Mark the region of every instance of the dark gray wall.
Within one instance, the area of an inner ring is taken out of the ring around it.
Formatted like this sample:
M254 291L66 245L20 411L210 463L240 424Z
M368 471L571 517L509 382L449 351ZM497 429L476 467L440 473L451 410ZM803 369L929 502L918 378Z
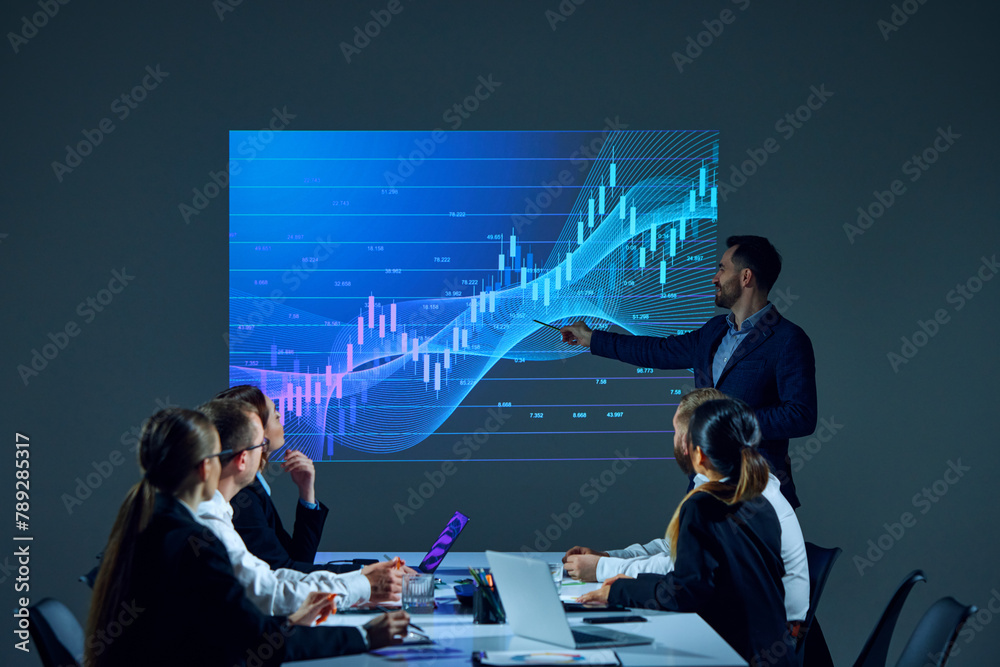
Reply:
M0 253L4 289L3 438L25 432L31 438L31 598L61 597L83 619L90 595L76 580L102 548L117 506L136 474L127 434L163 402L193 406L227 383L227 206L225 192L187 224L177 209L226 164L227 130L265 128L275 107L295 114L287 129L430 129L443 126L442 113L471 93L480 74L502 83L461 129L601 129L609 117L636 129L719 129L723 176L771 137L781 147L720 205L719 235L748 232L770 236L787 259L779 284L790 305L784 313L810 333L817 353L820 416L836 426L821 439L793 441L804 531L808 540L844 548L819 612L838 662L852 661L894 586L910 568L925 568L931 583L916 590L899 626L905 637L931 601L945 595L1000 611L996 516L990 498L998 461L996 429L987 425L996 406L998 279L977 283L1000 248L996 214L997 7L993 2L901 1L898 30L881 33L894 10L889 2L547 2L443 3L400 1L401 10L348 64L339 46L388 4L245 1L219 15L221 2L70 2L15 48L8 33L2 57L5 125ZM421 549L446 513L458 506L476 517L462 548L518 549L579 496L579 486L604 469L517 464L461 466L418 514L401 526L391 508L433 469L390 463L369 469L321 467L318 493L335 509L322 548ZM558 549L578 544L611 547L660 535L684 484L671 464L634 466L555 541ZM993 613L986 611L961 639L953 665L991 665L1000 649ZM81 329L43 370L25 384L16 369L72 321ZM60 182L51 166L106 117L115 128ZM843 229L898 178L905 189L880 217L853 239ZM733 20L680 72L673 58L727 8ZM147 66L169 73L125 119L112 100L142 82ZM76 310L123 269L134 278L99 314ZM915 182L902 168L911 157L933 146L939 131L955 134L948 146ZM893 369L888 357L940 310L942 322L906 362ZM62 497L108 459L110 474L82 503L67 509ZM808 101L813 87L832 93L791 136L779 121ZM40 5L18 0L0 11L3 32L20 32ZM12 547L0 554L0 600L15 605ZM280 479L274 484L281 508L292 508L292 484ZM8 444L0 469L13 487L13 444ZM948 294L971 280L971 300ZM13 512L12 488L3 494L6 512ZM549 24L561 5L567 20Z

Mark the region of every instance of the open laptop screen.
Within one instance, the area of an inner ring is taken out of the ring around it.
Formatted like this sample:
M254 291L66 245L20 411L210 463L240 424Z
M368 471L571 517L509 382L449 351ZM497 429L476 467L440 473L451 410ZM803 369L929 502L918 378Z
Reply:
M433 573L438 567L469 520L468 516L456 511L442 532L435 541L417 569L425 573Z

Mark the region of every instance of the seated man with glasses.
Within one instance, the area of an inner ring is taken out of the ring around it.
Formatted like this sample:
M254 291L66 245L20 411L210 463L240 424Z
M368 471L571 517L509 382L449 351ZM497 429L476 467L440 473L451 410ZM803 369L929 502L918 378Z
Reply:
M402 587L402 570L394 568L391 562L369 565L361 570L345 574L322 571L306 573L288 569L272 570L267 563L252 555L233 526L231 500L240 490L252 482L260 465L260 458L268 443L259 417L251 405L240 401L215 399L201 406L199 410L211 420L219 434L222 449L219 456L222 469L217 489L212 499L201 503L198 508L198 518L206 527L204 540L219 540L227 551L236 577L244 587L249 598L266 614L286 614L298 608L311 592L316 590L339 595L338 606L342 607L365 601L378 602L398 598Z
M261 470L257 472L253 481L239 492L230 502L233 509L233 524L250 551L275 569L285 568L308 572L323 570L346 572L358 569L359 565L351 563L315 563L318 547L330 509L317 498L315 487L316 473L314 462L303 452L285 446L282 418L274 401L254 385L238 385L220 392L215 398L245 401L253 406L263 425L265 437L270 441L261 458ZM299 498L295 508L294 523L290 532L286 530L271 496L271 487L264 474L269 455L279 452L283 461L278 465L274 465L269 472L276 474L280 471L287 474L298 489Z

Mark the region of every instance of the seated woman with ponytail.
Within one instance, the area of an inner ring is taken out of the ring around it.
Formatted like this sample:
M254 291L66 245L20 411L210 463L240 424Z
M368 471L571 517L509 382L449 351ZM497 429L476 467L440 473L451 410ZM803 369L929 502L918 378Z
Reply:
M216 541L205 540L206 529L194 519L198 503L213 497L221 472L220 457L226 456L212 423L199 412L174 408L159 412L144 424L139 447L139 459L144 478L131 489L116 518L95 585L88 622L84 661L88 667L111 665L270 665L289 660L323 657L358 652L395 642L396 635L405 634L408 618L403 612L379 617L362 629L347 627L308 628L317 618L334 610L328 595L315 593L294 613L288 616L264 616L245 596L242 586L236 581L225 548Z
M761 434L753 411L742 400L726 399L709 401L699 406L691 417L688 435L688 450L694 470L710 480L687 493L675 512L666 532L675 566L668 575L640 574L636 580L622 575L608 580L602 588L582 597L580 601L603 601L633 607L697 613L750 664L793 665L794 644L786 629L780 523L770 502L748 502L760 496L768 482L768 465L756 449Z

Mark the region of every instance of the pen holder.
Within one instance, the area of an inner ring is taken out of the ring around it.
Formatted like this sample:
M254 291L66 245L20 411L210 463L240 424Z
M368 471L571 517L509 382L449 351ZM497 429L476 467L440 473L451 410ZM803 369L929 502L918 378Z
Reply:
M503 622L494 605L500 605L499 598L495 591L492 592L492 600L489 593L482 587L477 587L473 596L473 622L479 624L498 624Z

